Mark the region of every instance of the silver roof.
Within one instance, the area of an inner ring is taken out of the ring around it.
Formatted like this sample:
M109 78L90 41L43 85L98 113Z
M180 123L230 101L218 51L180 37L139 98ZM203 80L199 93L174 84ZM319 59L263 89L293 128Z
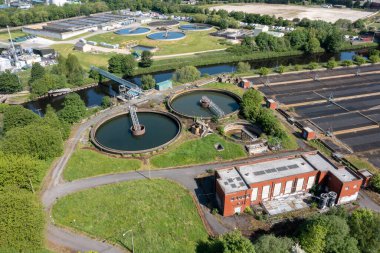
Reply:
M235 168L231 167L232 168L221 169L217 171L220 177L217 180L221 187L224 191L226 194L240 191L249 189L248 188L248 187Z

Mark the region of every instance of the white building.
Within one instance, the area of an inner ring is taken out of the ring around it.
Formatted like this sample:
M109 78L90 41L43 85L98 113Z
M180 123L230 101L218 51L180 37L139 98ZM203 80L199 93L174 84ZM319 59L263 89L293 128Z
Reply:
M0 72L6 71L7 70L12 69L11 61L9 59L5 58L0 58Z

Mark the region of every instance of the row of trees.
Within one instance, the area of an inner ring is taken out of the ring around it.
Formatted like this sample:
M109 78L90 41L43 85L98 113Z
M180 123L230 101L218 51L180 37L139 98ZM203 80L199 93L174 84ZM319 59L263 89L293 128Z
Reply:
M84 15L89 15L93 13L108 11L109 9L105 2L97 1L93 2L83 3L79 5L75 4L67 4L61 7L54 5L48 5L32 6L34 7L28 10L15 9L17 8L4 9L0 11L0 27L13 26L18 26L35 23L44 22L61 19Z
M277 237L273 235L264 235L255 240L253 245L247 238L243 237L240 232L236 230L221 236L197 243L197 252L224 253L256 253L300 253L304 252L309 253L342 253L377 253L380 248L380 214L374 212L366 209L357 209L351 215L342 208L331 209L328 214L318 214L307 219L300 223L292 238L286 237Z
M43 248L44 213L35 192L41 188L41 183L51 160L61 154L63 150L63 140L68 138L72 122L77 122L86 115L86 108L84 103L78 95L74 93L66 96L63 108L56 113L52 107L48 106L43 118L21 106L11 106L4 104L0 104L0 113L3 117L3 127L0 138L0 213L0 252L21 252L25 251L36 252Z

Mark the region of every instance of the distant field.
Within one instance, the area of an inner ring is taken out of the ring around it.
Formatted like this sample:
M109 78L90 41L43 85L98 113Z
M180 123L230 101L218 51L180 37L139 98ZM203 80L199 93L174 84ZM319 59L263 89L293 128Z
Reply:
M14 30L16 31L11 31L11 35L13 39L17 37L28 35L26 34L20 30ZM9 36L8 32L1 32L0 35L0 41L8 42Z
M165 55L185 53L196 52L217 49L226 48L226 46L220 43L220 38L215 37L208 34L214 30L209 31L191 32L186 32L186 38L181 40L173 41L156 41L146 38L146 35L132 36L125 36L116 34L112 32L96 35L86 39L90 41L103 42L122 45L130 41L135 41L141 45L158 47L160 49L154 55Z
M242 11L248 13L272 15L286 19L291 20L295 18L308 18L312 20L322 20L330 22L334 22L340 19L348 19L354 21L364 18L374 13L370 12L352 10L347 8L343 9L333 8L309 7L293 5L267 4L237 4L235 5L224 5L211 7L210 9L220 10L221 9L229 11Z
M133 230L135 252L148 253L171 252L192 253L196 251L196 242L207 239L207 234L193 201L187 190L175 183L164 179L155 179L151 180L140 180L104 186L79 192L60 198L53 208L53 217L57 223L94 236L98 238L102 238L128 248L132 253L131 232L123 236L126 231Z

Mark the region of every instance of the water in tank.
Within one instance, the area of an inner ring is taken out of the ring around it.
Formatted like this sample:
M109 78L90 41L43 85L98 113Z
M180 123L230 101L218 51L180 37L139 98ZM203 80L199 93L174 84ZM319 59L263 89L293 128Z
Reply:
M328 194L329 198L328 205L327 203L328 207L331 207L335 206L336 199L337 197L337 193L336 193L332 191L331 190Z
M329 197L327 193L323 193L320 195L320 199L318 204L318 208L321 209L325 208L328 202L329 198Z

